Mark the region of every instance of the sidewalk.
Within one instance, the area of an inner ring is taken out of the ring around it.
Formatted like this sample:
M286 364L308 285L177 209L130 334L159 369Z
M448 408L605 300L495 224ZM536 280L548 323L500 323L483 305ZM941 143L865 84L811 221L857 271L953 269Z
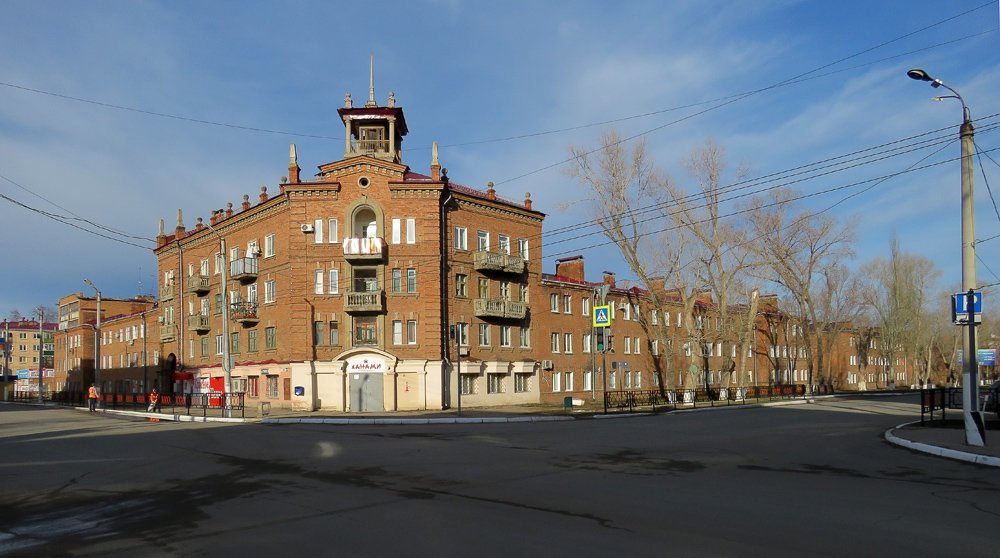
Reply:
M962 419L929 421L922 426L919 420L899 425L885 432L886 441L901 447L941 457L1000 468L1000 422L995 413L984 413L986 430L984 447L969 446L965 444L965 433Z

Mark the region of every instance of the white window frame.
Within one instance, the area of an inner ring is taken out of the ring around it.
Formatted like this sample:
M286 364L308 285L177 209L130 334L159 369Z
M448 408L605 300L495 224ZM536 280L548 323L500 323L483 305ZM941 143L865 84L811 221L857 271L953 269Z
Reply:
M328 272L328 294L339 294L339 269L330 269Z
M401 243L401 219L397 217L391 218L391 243L397 245Z
M510 237L507 235L498 235L498 252L509 255L511 254L511 248Z
M563 340L563 352L566 354L572 354L573 350L573 340L572 333L564 333Z
M324 219L314 219L314 244L320 244L324 243L324 237L323 233Z
M276 299L276 284L275 280L267 280L264 284L265 288L264 291L264 303L274 303Z
M551 332L550 337L550 349L551 353L556 354L560 353L559 346L560 348L560 334L556 332Z
M454 226L454 248L458 250L468 251L468 231L467 227L459 226Z
M477 233L477 251L483 251L488 252L490 248L490 235L488 231L478 230Z
M264 237L264 257L267 258L275 256L275 234L271 233Z
M392 320L392 341L393 345L403 345L403 322L400 320Z
M325 271L322 269L314 269L314 294L324 294L325 290Z
M406 244L416 244L415 218L410 217L407 218L405 223L406 227Z

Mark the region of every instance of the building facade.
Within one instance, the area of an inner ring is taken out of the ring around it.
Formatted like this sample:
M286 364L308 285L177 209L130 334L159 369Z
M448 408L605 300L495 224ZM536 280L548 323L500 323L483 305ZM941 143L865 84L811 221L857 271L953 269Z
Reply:
M8 391L38 392L39 384L39 371L42 371L42 388L44 393L61 388L61 384L57 382L53 368L53 336L58 324L21 319L0 321L0 333L3 337L0 341L0 367L4 388Z

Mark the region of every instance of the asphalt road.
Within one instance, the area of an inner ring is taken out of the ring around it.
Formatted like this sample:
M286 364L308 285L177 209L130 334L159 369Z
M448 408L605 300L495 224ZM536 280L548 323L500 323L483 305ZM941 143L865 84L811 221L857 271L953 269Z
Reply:
M882 441L884 430L920 414L914 400L895 397L828 401L788 407L709 411L648 417L544 423L398 426L228 425L131 421L68 410L0 405L0 556L333 556L666 556L869 556L993 556L999 544L1000 476L997 470L909 452Z

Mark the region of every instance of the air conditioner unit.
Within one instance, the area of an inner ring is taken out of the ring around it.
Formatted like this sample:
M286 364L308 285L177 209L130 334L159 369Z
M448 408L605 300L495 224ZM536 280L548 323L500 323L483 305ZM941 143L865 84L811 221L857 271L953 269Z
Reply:
M541 364L543 370L552 370L553 368L553 362L550 360L543 360L542 359Z
M300 228L303 233L310 233L314 232L314 226L311 224L302 224L301 223Z

